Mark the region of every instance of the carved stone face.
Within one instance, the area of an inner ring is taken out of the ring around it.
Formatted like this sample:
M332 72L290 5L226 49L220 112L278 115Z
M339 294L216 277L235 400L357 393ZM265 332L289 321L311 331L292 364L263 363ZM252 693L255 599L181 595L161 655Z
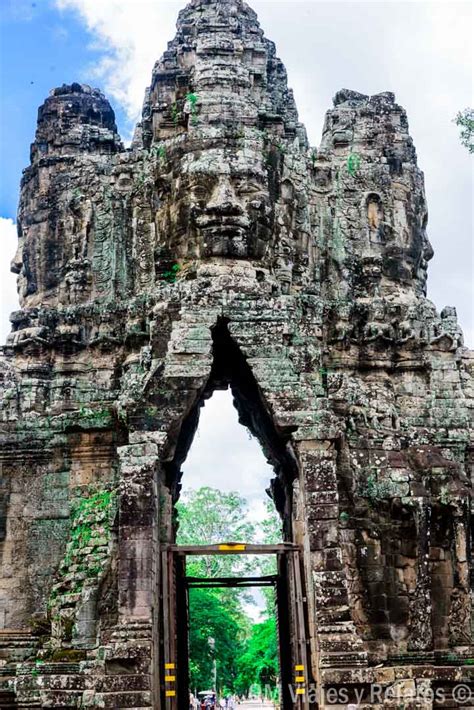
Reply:
M425 294L426 290L428 263L434 256L434 251L426 232L426 218L425 216L420 230L419 241L418 243L413 245L412 251L414 271L414 276L418 286L423 294Z
M428 261L433 257L434 252L426 233L427 214L422 212L414 217L404 230L395 230L394 239L387 243L384 250L384 271L392 278L405 284L414 284L418 293L424 294L426 290Z
M264 255L272 233L273 219L273 205L270 197L268 172L264 162L263 153L256 142L245 144L240 147L212 147L187 153L180 158L178 169L173 170L173 177L169 190L158 213L158 229L167 240L169 248L177 250L176 256L221 257L259 259Z
M37 289L36 276L32 271L32 267L30 253L34 251L31 246L27 248L24 236L20 236L19 238L16 252L11 262L10 267L11 272L17 274L17 291L20 303L23 304L24 299L30 295L35 293Z

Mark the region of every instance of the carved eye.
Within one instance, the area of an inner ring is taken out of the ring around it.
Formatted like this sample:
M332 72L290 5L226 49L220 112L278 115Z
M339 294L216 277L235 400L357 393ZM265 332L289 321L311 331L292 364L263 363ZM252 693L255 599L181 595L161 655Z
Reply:
M200 184L195 184L190 187L190 193L191 197L198 201L206 200L207 195L207 191L204 185Z
M242 178L234 181L235 187L239 194L244 195L251 195L262 192L262 185L253 180Z

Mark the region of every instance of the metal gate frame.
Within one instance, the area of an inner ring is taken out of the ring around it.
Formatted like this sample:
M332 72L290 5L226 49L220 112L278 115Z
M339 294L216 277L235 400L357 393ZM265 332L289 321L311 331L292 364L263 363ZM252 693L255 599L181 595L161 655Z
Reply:
M289 543L273 545L256 545L240 543L224 543L215 545L192 545L188 546L168 545L162 550L163 652L163 666L160 670L162 707L166 710L189 710L189 678L188 637L189 617L188 586L245 586L244 578L186 578L186 556L198 555L231 554L253 555L276 554L278 575L272 577L248 578L246 586L267 586L274 584L276 591L277 622L279 639L280 670L282 693L282 710L298 709L309 710L308 692L310 667L308 662L307 625L306 601L301 570L301 550L299 546Z

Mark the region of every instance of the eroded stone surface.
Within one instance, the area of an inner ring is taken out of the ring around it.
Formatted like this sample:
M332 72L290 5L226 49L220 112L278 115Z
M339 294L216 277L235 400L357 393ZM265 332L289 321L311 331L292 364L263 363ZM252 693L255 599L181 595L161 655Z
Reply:
M19 247L14 263L23 308L12 315L12 330L0 361L2 463L0 493L0 655L20 707L161 707L158 643L159 544L173 539L172 506L179 490L180 466L195 429L200 403L214 388L231 384L241 420L257 435L276 474L273 492L288 538L303 544L313 679L322 685L396 683L450 687L470 674L464 660L472 656L469 522L471 494L469 429L473 390L473 355L464 346L454 307L438 312L425 296L427 264L433 253L426 234L427 212L424 188L405 113L389 92L370 97L347 90L339 91L326 118L320 149L310 148L273 44L264 37L252 10L239 1L194 0L179 16L176 36L155 68L131 149L123 149L108 102L98 90L76 84L55 89L40 110L36 137L22 184L19 215Z

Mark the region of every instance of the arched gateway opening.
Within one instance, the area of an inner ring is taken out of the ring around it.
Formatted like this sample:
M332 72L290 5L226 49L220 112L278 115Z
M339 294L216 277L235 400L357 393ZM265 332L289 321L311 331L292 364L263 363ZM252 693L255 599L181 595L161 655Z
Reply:
M290 432L276 429L248 363L229 333L227 321L222 320L212 330L213 362L210 376L199 397L182 421L173 458L164 464L166 486L170 493L170 512L167 529L162 529L159 589L160 615L158 625L162 632L158 636L160 666L157 670L161 703L169 710L189 708L189 595L191 589L271 587L275 590L275 608L279 653L279 675L281 704L282 708L308 707L303 689L308 687L307 624L304 601L304 579L300 550L293 537L293 484L297 476L297 464L289 442ZM275 474L268 491L282 520L283 540L276 544L253 544L241 539L213 541L200 540L198 544L179 544L178 517L174 512L182 487L182 468L197 430L202 407L215 391L231 389L239 420L258 441ZM248 555L255 557L270 554L275 559L274 573L231 576L194 576L189 573L189 561L204 556Z
M264 404L257 382L244 356L230 335L226 320L222 318L212 330L213 351L213 363L209 379L202 393L181 424L173 459L164 465L167 484L173 496L173 502L177 500L181 486L181 468L187 456L198 427L200 412L206 400L210 398L215 390L225 390L230 387L238 413L239 421L259 442L266 458L273 467L275 474L272 486L272 497L283 521L283 536L290 541L291 535L290 529L292 498L292 484L297 475L297 464L289 442L291 433L290 429L277 431L267 408Z

